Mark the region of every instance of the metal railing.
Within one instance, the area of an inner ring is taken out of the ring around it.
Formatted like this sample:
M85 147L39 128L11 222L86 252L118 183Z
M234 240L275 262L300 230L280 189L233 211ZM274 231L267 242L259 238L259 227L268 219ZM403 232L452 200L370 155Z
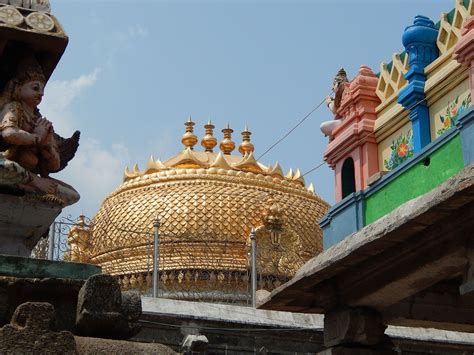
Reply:
M106 251L114 267L112 274L117 274L117 280L124 290L137 290L148 296L187 300L239 304L255 306L257 302L257 290L264 290L269 292L290 279L308 258L295 247L299 240L294 236L281 236L266 230L252 228L247 241L219 241L211 236L175 235L160 232L160 222L158 218L153 222L153 233L142 230L134 234L133 230L124 229L122 233L130 242L126 247L118 248L112 242ZM54 260L82 261L87 259L82 258L77 253L86 253L91 251L73 249L68 242L68 236L74 227L93 230L93 223L84 216L74 219L69 215L59 219L52 224L49 237L41 240L33 251L32 257ZM102 264L106 273L109 266Z

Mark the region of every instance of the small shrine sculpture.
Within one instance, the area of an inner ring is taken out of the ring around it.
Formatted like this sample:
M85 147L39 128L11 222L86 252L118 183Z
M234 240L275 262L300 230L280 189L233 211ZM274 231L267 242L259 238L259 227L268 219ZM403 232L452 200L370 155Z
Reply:
M45 86L66 48L68 39L56 18L49 11L49 0L0 0L0 212L0 254L28 256L41 237L47 236L50 225L61 212L63 208L78 201L79 195L74 188L49 176L64 169L78 149L80 133L76 131L70 138L63 138L54 131L53 123L49 119L42 116L38 108L42 100Z
M347 75L344 69L342 67L336 75L333 81L332 88L333 94L334 92L334 97L330 96L326 97L325 101L328 107L334 115L334 119L329 121L322 122L320 126L321 131L327 136L332 137L333 130L341 124L341 120L337 113L338 108L339 108L341 103L342 97L345 87L345 83L348 83Z
M63 170L75 154L79 144L80 133L76 131L70 138L65 139L54 132L53 124L41 115L38 108L43 96L46 78L41 67L33 54L29 54L21 58L13 75L6 83L0 95L0 205L5 212L0 218L0 253L27 256L38 240L47 233L49 226L65 206L73 204L79 200L79 194L70 186L48 175Z
M3 151L4 158L15 162L28 171L29 180L20 186L26 189L54 194L61 182L49 178L50 173L61 171L73 157L77 149L79 140L79 131L75 132L71 138L65 139L55 133L52 123L40 114L38 107L42 99L46 80L38 63L31 60L25 60L19 67L17 75L9 81L0 97L0 150Z

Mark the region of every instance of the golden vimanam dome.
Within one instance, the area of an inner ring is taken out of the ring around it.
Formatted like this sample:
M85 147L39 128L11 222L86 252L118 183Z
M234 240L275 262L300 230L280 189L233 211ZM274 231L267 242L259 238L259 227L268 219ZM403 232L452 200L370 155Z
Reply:
M193 123L190 119L186 124L186 132L182 139L185 150L163 162L151 158L146 169L140 171L136 165L131 172L126 168L123 183L105 199L91 225L91 237L87 252L89 261L102 266L104 272L119 276L123 289L139 289L145 293L149 292L152 278L154 220L159 217L159 290L170 297L211 300L248 294L249 274L249 234L254 227L257 235L257 266L260 289L270 290L287 281L309 259L322 251L322 232L317 222L327 211L329 205L315 194L312 185L308 189L300 172L289 172L285 177L278 163L273 166L265 166L255 160L249 130L245 129L239 149L241 156L231 154L235 146L231 139L232 128L223 129L224 138L220 145L221 153L212 153L217 143L211 122L205 125L206 133L201 142L206 151L194 151L193 146L199 141L193 133Z

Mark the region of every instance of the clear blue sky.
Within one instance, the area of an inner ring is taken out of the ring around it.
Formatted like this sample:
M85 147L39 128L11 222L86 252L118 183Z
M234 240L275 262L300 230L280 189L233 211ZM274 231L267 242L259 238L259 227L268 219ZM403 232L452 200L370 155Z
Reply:
M56 131L66 137L78 128L82 134L78 155L58 177L75 186L82 195L80 203L63 211L76 216L82 212L91 217L95 214L102 200L121 183L123 169L137 162L142 169L151 155L164 160L179 152L182 148L180 141L186 119L191 114L196 124L195 134L202 138L205 124L210 117L216 126L216 136L221 139L220 131L228 121L234 130L234 141L240 142L240 133L246 124L252 132L257 156L287 131L328 94L334 74L343 66L351 79L361 64L367 64L377 73L381 62L389 62L393 53L402 50L401 37L404 28L411 24L415 15L422 14L438 21L441 12L446 12L454 8L454 0L292 1L239 1L51 0L53 13L60 21L70 38L70 43L47 88L42 113L55 123ZM319 131L319 123L332 117L324 105L296 131L261 160L267 165L278 160L285 171L298 168L304 173L321 162L327 141ZM306 176L307 183L313 182L317 192L330 203L334 203L333 171L325 166Z

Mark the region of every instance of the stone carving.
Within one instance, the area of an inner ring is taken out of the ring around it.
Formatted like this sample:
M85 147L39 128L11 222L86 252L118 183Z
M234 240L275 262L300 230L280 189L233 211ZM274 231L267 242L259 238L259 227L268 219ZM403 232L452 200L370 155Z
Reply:
M121 293L120 287L115 277L105 274L100 274L90 277L84 284L79 292L76 316L76 326L77 332L81 335L97 337L102 337L114 339L126 339L137 333L139 329L138 320L142 312L140 295L137 292L129 291Z
M290 278L294 276L297 270L304 265L305 261L312 255L303 247L300 237L293 229L287 219L285 211L279 203L272 197L267 202L267 207L262 219L262 225L256 228L257 240L257 272L261 275L272 275L277 281L279 285L266 285L270 290L285 282ZM260 284L260 289L264 286Z
M54 332L50 329L55 317L54 307L51 304L42 302L28 302L22 304L16 308L10 323L0 329L0 353L26 353L45 354L49 353L76 354L76 344L73 334L68 331Z
M337 111L340 106L342 98L343 93L345 88L345 83L348 83L347 75L344 69L342 67L336 75L333 81L332 87L332 91L334 92L335 97L327 96L325 100L328 107L334 115L335 120L327 121L323 122L320 126L322 132L327 136L332 136L332 132L335 128L341 124L340 118L337 115Z
M76 131L71 138L65 139L55 133L52 123L40 114L38 106L42 99L44 91L45 79L41 68L37 62L30 58L23 61L19 66L17 75L7 83L0 97L0 148L4 153L5 158L15 162L30 172L29 181L23 184L23 188L54 194L57 189L59 182L48 178L49 174L62 170L74 156L78 146L80 133Z
M42 11L49 12L50 10L50 4L49 0L0 0L0 4L11 5L16 7L20 7L33 10L36 11Z

